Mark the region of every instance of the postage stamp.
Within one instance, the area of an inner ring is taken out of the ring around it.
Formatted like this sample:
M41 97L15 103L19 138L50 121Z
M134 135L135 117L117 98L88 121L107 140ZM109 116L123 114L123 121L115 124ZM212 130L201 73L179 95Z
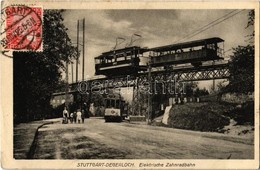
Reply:
M2 15L5 18L2 17L2 27L4 27L2 34L1 32L2 38L1 43L4 49L8 50L21 51L41 51L42 49L42 19L43 11L41 7L32 7L21 5L16 5L14 6L9 6L3 9L2 11Z

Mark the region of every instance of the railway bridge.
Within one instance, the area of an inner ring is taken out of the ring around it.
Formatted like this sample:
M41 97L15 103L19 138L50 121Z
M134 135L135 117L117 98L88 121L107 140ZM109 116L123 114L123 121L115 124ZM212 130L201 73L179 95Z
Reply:
M82 96L86 96L90 97L92 93L97 91L104 92L108 89L119 89L129 87L133 87L133 103L137 103L141 100L147 100L148 105L152 105L153 101L153 95L155 91L154 87L160 86L158 93L168 97L174 95L168 91L171 87L175 88L176 83L184 82L208 80L225 79L230 76L229 67L229 63L223 59L223 48L220 48L220 43L224 43L224 40L215 37L206 39L153 48L141 48L135 46L103 53L99 56L95 58L96 62L96 75L105 75L101 78L97 76L92 79L80 81L76 83L69 84L65 92L58 92L53 94L53 99L58 96L62 96L65 97L65 101L69 101L69 95L78 96L77 98L81 98L81 106L82 104ZM141 57L145 57L145 53L148 53L149 63L145 66L139 65ZM142 98L139 92L145 89L149 89L148 92L147 98ZM162 87L166 89L162 93Z
M152 71L150 77L149 81L149 73L147 72L134 75L121 76L106 78L100 78L83 81L76 83L69 84L68 92L66 97L66 92L58 92L53 94L53 96L63 96L64 99L69 101L69 95L78 96L82 97L82 95L91 95L92 92L103 91L104 93L107 89L124 88L128 88L133 87L133 100L136 104L140 99L140 86L142 86L142 89L150 85L152 86L155 84L165 83L166 86L173 85L177 82L186 82L195 81L210 80L225 79L230 76L229 67L229 63L224 62L213 65L211 64L201 66L197 68L193 67L182 67L176 68L172 70L162 71ZM144 100L150 100L147 98L143 99ZM151 93L153 93L151 87Z

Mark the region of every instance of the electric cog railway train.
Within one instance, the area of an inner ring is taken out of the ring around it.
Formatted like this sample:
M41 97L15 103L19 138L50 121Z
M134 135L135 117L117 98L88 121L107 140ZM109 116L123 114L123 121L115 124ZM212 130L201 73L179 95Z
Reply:
M223 51L224 47L222 49L220 44L222 43L223 45L224 46L224 40L220 38L216 37L212 38L204 39L199 40L182 43L175 44L158 47L152 48L150 49L151 53L151 63L152 67L165 66L181 64L185 64L189 63L195 67L198 67L202 65L202 62L216 60L221 60L223 56Z
M147 51L147 48L141 48L137 46L131 46L133 47L128 47L107 52L102 53L101 55L95 58L95 74L98 75L104 75L108 77L112 76L123 75L131 75L136 74L140 71L143 71L147 68L144 66L142 66L138 63L140 63L140 57L144 55L142 54Z
M107 52L102 53L101 55L95 58L95 75L104 75L108 77L116 76L121 75L135 75L141 71L147 71L147 66L140 65L140 57L144 57L144 55L151 57L151 67L163 67L166 69L170 66L175 66L181 64L190 64L195 67L201 66L203 62L215 60L222 60L223 55L224 41L222 38L214 37L210 38L187 42L174 44L152 48L143 48L136 46L128 47L121 49L114 50ZM223 44L223 48L221 48L221 44Z

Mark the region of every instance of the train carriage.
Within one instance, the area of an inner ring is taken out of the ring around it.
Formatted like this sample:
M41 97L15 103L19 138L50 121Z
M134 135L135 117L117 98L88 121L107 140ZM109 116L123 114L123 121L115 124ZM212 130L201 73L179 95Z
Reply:
M116 121L121 122L124 118L128 116L128 106L125 102L121 97L115 94L111 94L106 97L108 98L105 98L105 112L104 117L106 122L112 121Z
M223 48L221 48L220 44L224 42L224 40L220 38L216 37L212 38L204 39L199 40L182 43L175 44L164 46L152 48L150 49L152 58L151 65L154 67L158 67L167 65L171 65L184 64L191 63L192 65L197 67L201 65L203 61L217 60L221 60L223 55Z
M111 51L102 53L101 55L95 58L95 70L96 70L95 74L98 75L114 76L121 75L129 75L136 74L140 71L142 71L146 69L146 67L140 65L140 59L139 57L143 55L143 53L147 51L147 49L138 47L139 46L131 46L133 47L129 47L121 49Z

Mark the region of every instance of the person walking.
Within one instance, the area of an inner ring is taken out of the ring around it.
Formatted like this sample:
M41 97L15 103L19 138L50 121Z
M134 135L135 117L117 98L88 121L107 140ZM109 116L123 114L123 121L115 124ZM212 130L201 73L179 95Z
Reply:
M64 107L63 114L63 123L66 124L68 123L68 112L66 107Z
M83 109L82 111L82 116L81 114L82 123L84 124L85 115L85 111Z
M77 122L80 123L82 118L80 117L82 117L82 113L81 113L80 109L78 109L76 114L77 116Z
M70 123L72 124L73 123L73 119L74 113L72 111L70 114Z
M73 122L76 123L78 122L76 122L77 120L77 115L75 110L73 113Z

